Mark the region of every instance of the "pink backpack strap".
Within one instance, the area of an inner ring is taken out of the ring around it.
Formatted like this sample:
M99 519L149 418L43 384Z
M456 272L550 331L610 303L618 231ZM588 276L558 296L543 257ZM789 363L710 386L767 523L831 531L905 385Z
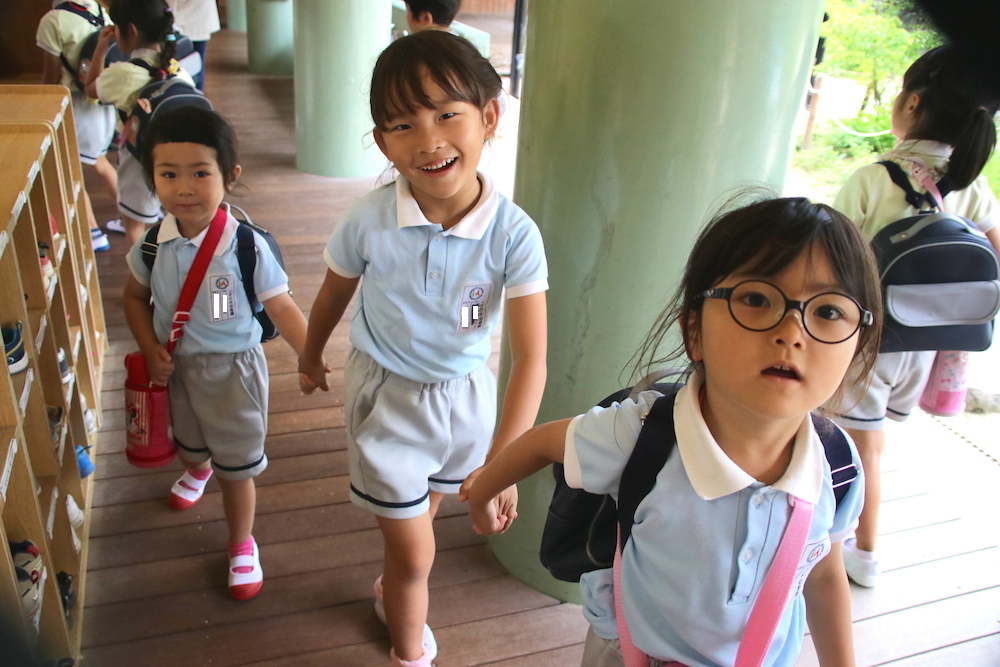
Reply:
M736 657L735 667L759 667L765 658L790 593L793 581L807 541L813 513L813 504L793 497L792 513L774 559L753 608ZM625 667L648 667L649 657L634 645L626 622L622 599L621 573L622 545L620 529L613 567L613 579L616 620L623 659ZM665 665L683 667L680 663L672 662Z
M793 507L790 519L751 613L735 662L736 667L759 667L763 662L789 596L794 578L805 547L813 513L814 504L792 497Z
M921 159L913 157L906 158L912 164L910 172L914 179L924 187L926 191L934 197L937 209L941 212L946 212L943 203L943 198L925 163Z

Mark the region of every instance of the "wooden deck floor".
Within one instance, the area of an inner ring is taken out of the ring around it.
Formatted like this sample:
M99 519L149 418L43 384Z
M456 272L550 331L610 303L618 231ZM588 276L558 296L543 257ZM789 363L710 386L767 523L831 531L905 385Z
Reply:
M217 483L211 481L204 501L187 512L172 512L164 500L180 466L144 471L130 467L124 458L123 355L135 348L122 315L120 292L126 275L123 237L116 236L111 251L98 256L111 348L107 357L87 585L82 664L93 667L203 665L326 665L350 667L388 664L388 639L372 608L371 583L381 570L382 545L373 517L349 504L340 372L349 344L342 330L330 342L327 357L336 368L332 392L305 398L298 393L294 354L282 340L266 345L271 377L269 468L258 480L257 535L267 578L261 595L246 604L231 601L226 590L225 529ZM1000 466L941 422L919 416L900 437L922 436L911 446L891 448L883 543L888 570L877 590L853 590L859 665L1000 665L1000 554L996 513ZM274 232L282 246L296 301L307 311L323 276L322 244L349 201L371 188L372 179L332 179L303 174L294 168L293 86L290 78L258 77L246 73L245 38L225 31L212 39L207 92L215 106L234 121L241 141L246 207L255 220ZM475 665L560 667L579 664L586 624L577 606L560 604L513 579L497 564L457 503L447 502L436 525L438 555L431 581L430 622L442 647L438 667ZM98 219L113 217L113 204L92 186ZM809 645L799 663L816 664ZM995 438L995 426L977 426Z

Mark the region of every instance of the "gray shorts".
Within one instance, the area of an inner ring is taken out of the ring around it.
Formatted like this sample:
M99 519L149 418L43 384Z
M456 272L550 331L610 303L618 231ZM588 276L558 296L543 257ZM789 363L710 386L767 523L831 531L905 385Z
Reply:
M364 352L352 348L345 365L345 418L350 460L351 500L379 516L395 519L409 519L424 514L429 509L429 492L457 493L466 476L483 464L492 441L496 417L496 380L491 371L484 365L462 378L429 384L406 379L383 368Z
M82 91L72 91L71 96L80 159L83 164L94 165L98 158L106 154L113 138L116 121L116 114L114 106L102 104L92 104Z
M140 162L128 149L124 147L118 151L118 210L123 215L147 224L154 224L161 218L160 202L145 180Z
M219 477L229 480L240 480L255 477L268 466L263 444L267 429L268 393L268 371L264 352L260 345L246 352L191 355L173 355L175 369L169 380L168 390L174 437L180 458L192 464L210 460Z
M605 639L596 634L591 626L587 633L581 667L624 667L624 660L619 639ZM669 663L653 658L648 658L648 667L661 667Z
M918 402L927 382L937 352L931 351L883 353L878 355L870 386L859 401L857 393L852 394L849 389L844 400L844 405L853 407L843 414L834 417L833 421L842 427L866 431L883 429L885 417L897 421L904 421Z

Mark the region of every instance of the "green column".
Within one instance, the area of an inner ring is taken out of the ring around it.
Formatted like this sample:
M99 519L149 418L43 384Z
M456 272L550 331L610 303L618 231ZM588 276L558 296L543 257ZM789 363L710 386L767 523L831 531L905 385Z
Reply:
M227 0L226 5L226 27L228 30L244 32L247 31L247 0Z
M515 199L540 226L546 245L550 271L548 381L538 421L548 421L579 414L628 381L629 360L675 287L696 234L707 215L734 186L763 182L781 190L792 147L793 122L802 100L822 17L822 0L707 0L700 2L625 0L580 3L576 0L529 2L526 72L519 133ZM538 562L538 545L553 484L548 468L520 485L519 518L507 534L491 539L494 552L503 565L533 587L564 600L579 600L578 586L554 581Z
M288 75L293 74L294 52L294 38L293 5L292 0L246 0L246 13L249 70L255 74Z
M295 96L297 167L305 172L334 177L358 177L377 175L387 164L369 134L373 126L369 110L369 86L374 61L389 42L391 21L391 0L295 0Z

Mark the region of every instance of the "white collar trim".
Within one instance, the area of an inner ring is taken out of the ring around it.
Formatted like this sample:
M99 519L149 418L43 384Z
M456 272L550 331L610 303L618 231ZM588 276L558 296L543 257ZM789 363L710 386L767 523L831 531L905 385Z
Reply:
M949 159L954 149L951 145L938 141L926 139L911 139L899 141L894 147L892 151L897 152L913 153L927 155Z
M136 58L146 58L152 56L159 56L159 51L149 48L137 48L132 51L129 55L129 60Z
M212 256L221 256L227 249L236 233L239 223L232 214L228 203L222 202L221 207L228 213L223 233ZM180 233L175 216L167 214L161 222L156 243L161 244L177 238L184 238ZM192 239L183 239L199 249L207 234L208 227L207 227Z
M678 394L673 408L678 450L692 487L703 500L713 500L737 492L754 484L756 480L737 465L725 454L708 429L701 411L699 396L704 376L700 371L693 374L688 384ZM824 466L822 460L824 456L821 442L813 429L811 417L806 416L796 436L792 456L788 469L772 487L806 501L814 503L818 501L822 488Z
M477 171L482 187L480 197L473 209L455 225L445 232L446 234L477 241L482 238L498 211L499 199L493 180L486 174ZM396 203L398 228L435 224L427 220L413 196L409 182L403 175L396 178Z

